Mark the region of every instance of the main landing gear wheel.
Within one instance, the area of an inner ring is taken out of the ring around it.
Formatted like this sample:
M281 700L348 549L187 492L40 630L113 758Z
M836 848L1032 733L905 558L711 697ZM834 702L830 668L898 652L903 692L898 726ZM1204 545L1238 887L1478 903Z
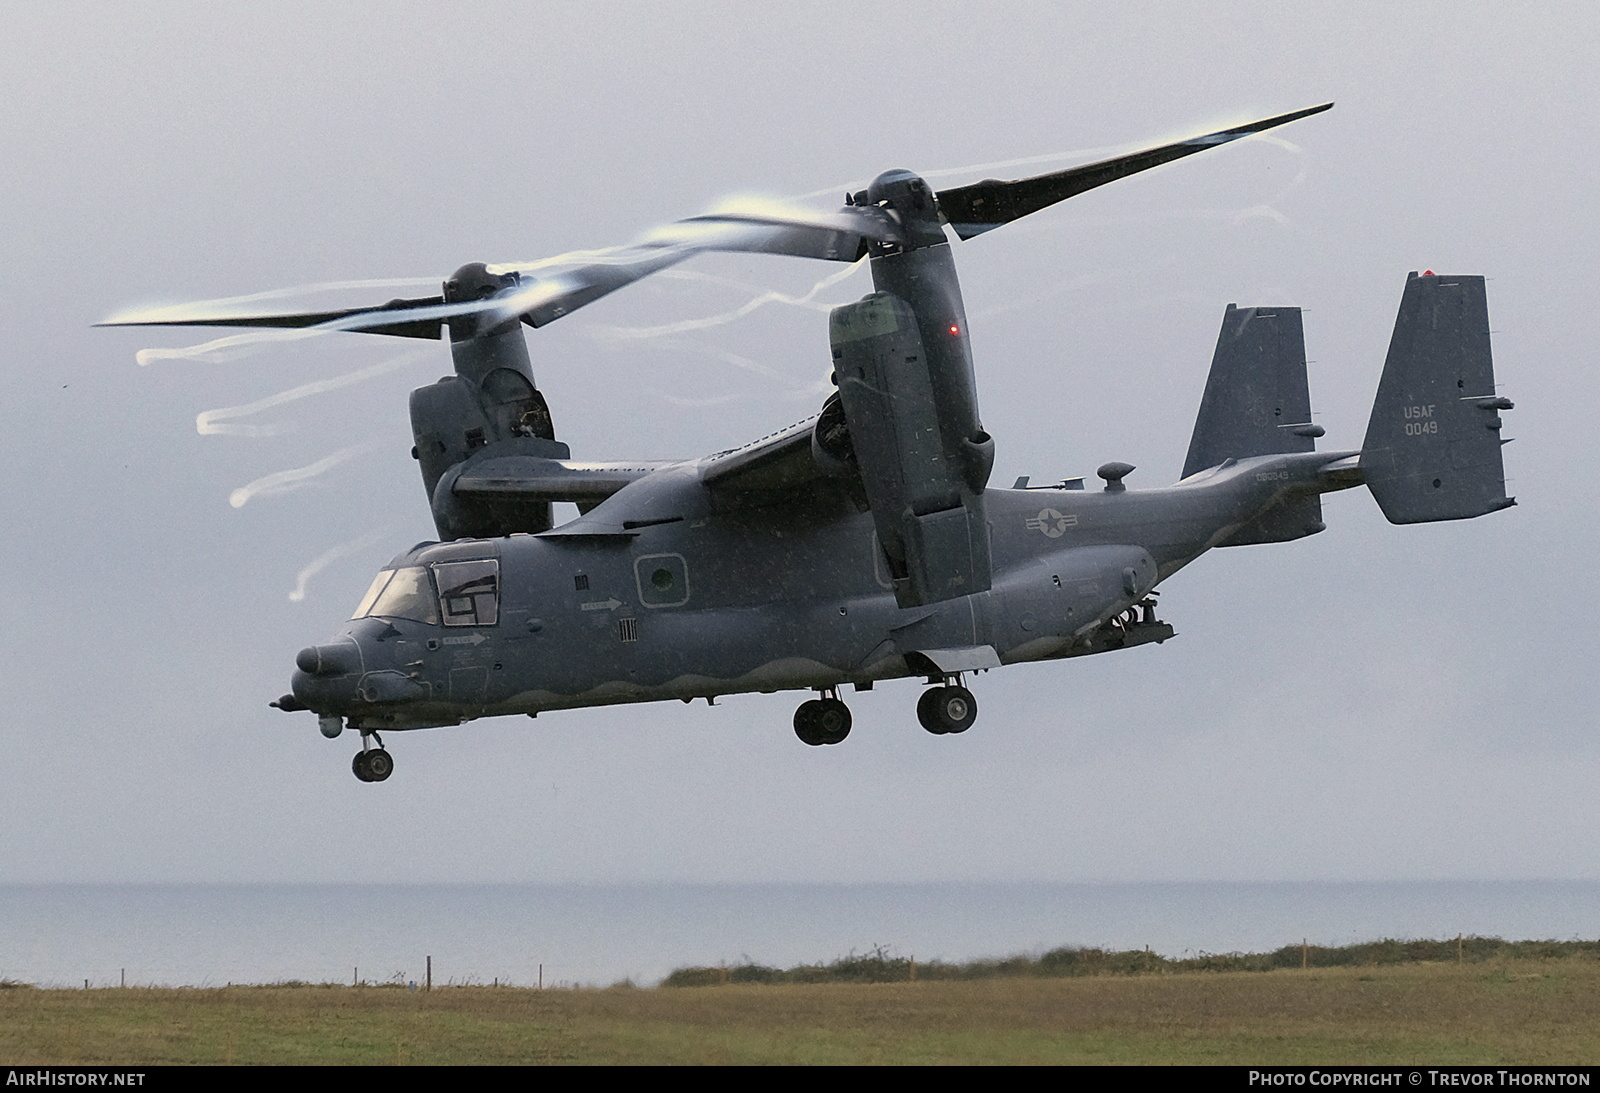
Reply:
M935 734L954 734L964 732L974 723L977 713L977 704L974 696L966 688L955 685L945 685L932 688L923 693L917 704L917 713L920 724L929 732Z
M392 774L394 767L392 756L383 747L357 752L352 763L352 771L358 779L364 782L380 782L387 779Z
M808 700L798 707L794 716L794 729L800 740L808 745L817 746L841 743L848 735L852 725L852 716L846 704L836 698L825 698Z

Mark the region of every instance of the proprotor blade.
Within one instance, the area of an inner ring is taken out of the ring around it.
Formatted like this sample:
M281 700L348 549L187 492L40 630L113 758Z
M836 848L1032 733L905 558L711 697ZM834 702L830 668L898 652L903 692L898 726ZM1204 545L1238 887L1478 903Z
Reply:
M396 300L374 307L275 314L238 313L238 301L199 303L120 314L95 325L104 326L218 326L272 328L313 328L439 339L444 322L484 314L490 326L519 316L529 326L540 327L635 281L708 250L771 253L854 263L865 254L868 242L900 242L903 235L897 222L882 209L845 207L831 214L769 202L733 202L711 213L668 224L631 246L571 254L530 264L495 266L510 278L503 289L466 302L444 296Z
M1331 109L1332 102L1174 143L1065 170L1009 182L991 179L937 193L941 214L962 239L968 239L1093 188L1215 146Z
M853 263L865 256L869 242L902 243L905 235L900 225L885 210L874 207L846 206L830 214L768 201L747 200L731 202L713 212L673 223L659 233L659 239L698 249L768 253Z
M407 313L422 312L425 316L446 305L442 296L414 299L396 299L379 306L316 312L254 315L207 314L205 304L181 305L116 316L94 325L99 326L215 326L296 329L337 323L339 328L425 339L439 340L442 317L418 317Z

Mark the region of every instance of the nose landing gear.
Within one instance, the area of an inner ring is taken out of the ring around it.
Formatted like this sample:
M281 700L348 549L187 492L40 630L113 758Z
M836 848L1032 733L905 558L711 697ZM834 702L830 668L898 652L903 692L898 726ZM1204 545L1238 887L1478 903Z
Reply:
M362 735L362 750L355 755L352 762L352 769L357 779L363 782L380 782L386 780L394 770L394 763L391 755L383 748L381 739L376 732L363 730ZM376 741L376 747L371 746L372 741Z
M931 688L923 693L917 704L917 715L920 723L929 732L937 735L962 733L974 723L977 715L977 703L972 693L962 686L959 675L948 679L945 684Z
M822 692L823 698L810 700L800 705L794 714L794 729L799 739L808 745L817 746L840 743L849 735L853 719L848 707L837 696L837 688L831 688Z

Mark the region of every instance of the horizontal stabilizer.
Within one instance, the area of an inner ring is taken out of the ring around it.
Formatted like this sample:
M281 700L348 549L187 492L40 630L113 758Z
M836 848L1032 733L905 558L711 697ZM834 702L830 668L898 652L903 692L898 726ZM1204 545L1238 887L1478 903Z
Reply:
M1499 412L1513 406L1495 390L1484 279L1480 276L1420 276L1413 271L1407 281L1360 459L1366 483L1389 522L1406 523L1471 518L1515 504L1505 495Z

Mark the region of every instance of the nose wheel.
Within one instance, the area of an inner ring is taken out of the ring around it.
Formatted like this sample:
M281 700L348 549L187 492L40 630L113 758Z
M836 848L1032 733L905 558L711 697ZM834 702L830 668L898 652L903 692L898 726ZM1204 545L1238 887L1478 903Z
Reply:
M846 704L837 698L836 691L826 691L823 698L810 700L800 705L794 714L794 729L799 739L808 745L817 746L841 743L848 735L852 725L852 716Z
M375 732L363 733L363 749L354 756L352 763L352 770L357 779L363 782L380 782L385 780L392 774L394 767L392 756L383 748L381 740ZM377 746L370 746L369 741L375 741Z
M977 716L977 702L971 692L958 684L946 684L929 689L923 693L917 704L917 714L920 723L928 732L939 735L960 733L971 727Z

